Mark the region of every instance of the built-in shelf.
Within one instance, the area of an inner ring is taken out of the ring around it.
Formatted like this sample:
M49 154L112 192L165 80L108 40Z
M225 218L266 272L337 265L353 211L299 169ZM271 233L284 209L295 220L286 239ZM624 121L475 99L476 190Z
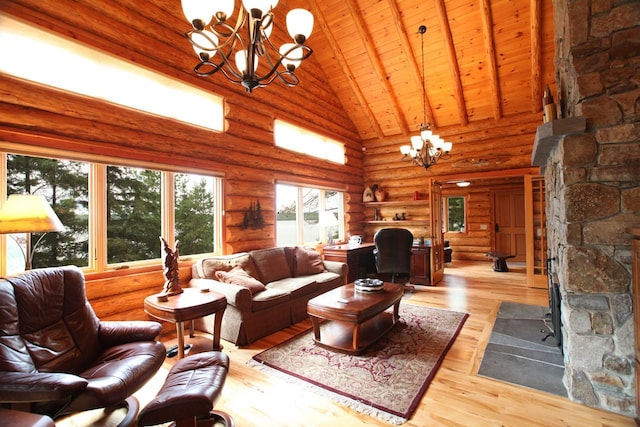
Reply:
M430 223L428 220L382 220L378 221L374 220L366 221L362 222L367 224L371 224L394 225L422 225Z
M428 204L429 200L424 199L426 200L420 200L398 201L394 201L372 202L364 202L363 204L367 206L392 206L413 205Z
M586 119L583 117L571 117L551 121L537 127L537 129L533 148L531 161L533 166L539 166L544 169L548 158L552 150L562 138L568 135L580 133L584 132L586 128Z
M420 207L423 206L428 207L430 203L428 199L421 199L419 200L395 200L379 202L363 202L364 206L370 209L374 208L381 209L392 207L407 207L407 211L411 211L407 220L395 220L390 214L384 217L389 219L363 221L362 224L377 225L383 225L391 227L412 226L422 226L427 225L430 223L428 219L410 219L415 218L428 217L428 212L416 214L416 207Z

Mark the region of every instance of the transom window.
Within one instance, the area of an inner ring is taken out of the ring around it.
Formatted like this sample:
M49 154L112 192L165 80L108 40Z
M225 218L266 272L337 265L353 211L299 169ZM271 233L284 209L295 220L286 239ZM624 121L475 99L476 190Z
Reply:
M329 138L291 124L281 120L275 120L274 125L274 135L275 145L280 147L300 153L341 164L345 164L345 151L344 144Z
M0 72L60 89L136 109L140 111L154 114L222 132L224 123L223 98L219 96L178 81L78 43L13 19L0 12L0 44L2 51L0 58ZM46 64L45 71L42 64Z

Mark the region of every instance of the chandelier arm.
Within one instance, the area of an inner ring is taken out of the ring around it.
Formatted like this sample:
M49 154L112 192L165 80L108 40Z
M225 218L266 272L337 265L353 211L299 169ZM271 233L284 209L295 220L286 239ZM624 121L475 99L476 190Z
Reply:
M296 76L294 72L286 71L284 72L277 72L276 75L282 83L290 87L296 86L299 82L299 80L297 76ZM290 80L289 80L283 76L287 75L290 76Z
M205 32L206 28L201 30L196 28L193 28L185 33L185 35L189 40L192 45L202 50L209 52L223 52L225 48L229 47L229 53L232 53L236 41L240 41L244 47L243 39L237 34L246 19L246 14L242 8L240 8L241 15L240 15L235 28L231 26L225 21L218 21L210 25L209 31L217 36L226 39L223 43L219 44L211 39ZM193 34L197 34L207 40L211 45L218 46L214 49L210 49L197 43L192 36ZM221 28L228 31L223 32L218 28Z
M211 31L218 36L226 38L231 38L237 35L240 29L244 24L247 19L248 14L243 7L240 7L238 19L237 19L234 28L225 21L217 21L210 25ZM218 26L222 28L229 31L228 33L223 32L218 29Z
M231 81L235 83L241 83L243 76L229 59L227 54L220 53L221 62L215 63L209 60L205 61L201 61L194 69L194 72L201 77L205 77L210 76L214 74L218 71L220 71ZM207 66L213 67L211 71L202 71L202 69ZM226 71L223 66L226 66L229 72ZM233 76L234 78L230 77Z
M282 64L283 60L287 59L290 60L298 60L302 61L310 57L313 52L311 48L305 45L296 45L285 52L285 54L281 54L274 50L279 56L278 60L273 64L271 57L266 50L265 57L271 68L268 73L261 77L257 77L256 80L260 82L268 79L268 84L275 79L271 76L275 73L277 77L280 74L289 74L294 76L296 81L299 78L295 77L294 71L284 70L286 71L278 71L278 67ZM308 51L299 58L288 58L286 55L290 54L293 51L299 48L303 50L303 51ZM280 77L280 81L287 82L284 78ZM268 43L273 47L270 42ZM294 85L298 83L296 82Z
M227 79L233 83L240 84L242 83L243 76L235 73L237 72L233 67L229 67L229 68L228 72L224 67L220 66L219 70Z

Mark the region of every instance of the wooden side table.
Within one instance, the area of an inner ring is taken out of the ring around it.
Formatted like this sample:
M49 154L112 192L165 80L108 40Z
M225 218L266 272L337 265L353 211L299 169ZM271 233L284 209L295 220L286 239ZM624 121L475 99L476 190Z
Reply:
M209 315L214 314L213 350L222 351L220 343L221 322L227 303L225 296L214 292L203 292L199 289L193 288L183 288L183 292L175 295L169 296L166 301L157 300L158 294L152 295L145 298L144 303L144 309L146 313L155 318L161 320L175 323L176 327L178 342L178 355L180 359L184 357L184 322Z

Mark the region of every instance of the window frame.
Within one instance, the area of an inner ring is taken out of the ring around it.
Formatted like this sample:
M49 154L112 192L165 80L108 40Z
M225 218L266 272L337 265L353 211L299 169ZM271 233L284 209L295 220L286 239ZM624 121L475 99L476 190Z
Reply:
M0 207L7 198L7 154L12 154L82 162L87 162L89 166L88 191L89 195L88 266L81 268L84 273L101 273L125 270L130 273L135 269L160 266L161 254L152 259L109 264L107 260L106 173L108 165L132 167L159 171L161 175L161 235L172 245L175 241L175 222L174 205L175 201L173 188L174 174L181 173L201 175L214 178L214 247L212 252L200 254L188 254L180 257L180 262L223 253L222 242L224 216L224 174L192 168L183 169L170 165L103 156L81 154L64 150L27 146L0 140ZM0 254L0 276L7 275L4 249ZM0 247L7 247L6 235L0 234Z
M277 200L278 185L293 187L297 188L296 217L296 245L311 247L320 244L324 244L322 236L328 235L328 227L318 223L319 231L320 241L304 241L304 215L303 190L308 189L319 190L319 195L318 213L326 210L326 199L325 195L327 191L334 191L340 193L340 200L338 206L338 241L343 241L345 233L345 223L344 219L345 205L345 191L341 189L315 185L311 183L306 183L286 181L276 181L274 188L274 193ZM275 230L276 238L276 242L278 242L278 226L277 211L280 206L276 206Z
M459 195L454 194L450 195L442 195L442 214L443 220L442 227L444 233L453 233L464 234L468 233L468 209L467 207L468 203L467 199L467 195ZM449 217L451 208L449 202L450 199L463 199L463 206L462 204L463 211L463 225L462 230L449 230Z

